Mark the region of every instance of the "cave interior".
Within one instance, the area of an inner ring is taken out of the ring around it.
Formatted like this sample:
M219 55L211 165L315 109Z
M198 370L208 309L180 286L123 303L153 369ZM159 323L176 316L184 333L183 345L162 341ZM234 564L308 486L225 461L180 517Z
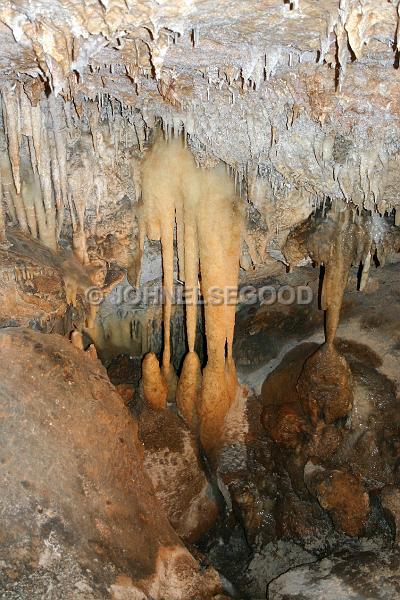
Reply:
M0 4L0 597L5 600L400 600L400 157L400 0L8 0Z

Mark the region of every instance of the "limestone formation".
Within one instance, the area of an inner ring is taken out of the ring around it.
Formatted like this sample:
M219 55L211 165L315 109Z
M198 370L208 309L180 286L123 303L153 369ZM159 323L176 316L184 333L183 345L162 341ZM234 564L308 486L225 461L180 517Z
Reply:
M361 555L365 548L388 548L398 539L400 302L398 293L400 237L399 0L123 0L6 0L0 3L0 354L0 395L6 403L3 468L8 485L0 520L7 547L0 559L0 587L9 597L58 600L224 598L222 588L233 598L264 598L268 583L289 571L276 589L277 597L304 594L300 578L310 578L318 595L324 556L336 569L344 570L335 552ZM320 564L293 574L297 589L293 589L290 569L311 562ZM339 595L358 593L339 580Z
M43 334L26 329L8 328L0 333L1 377L1 458L2 478L1 511L2 516L1 575L1 593L24 600L40 599L52 589L53 598L118 598L118 588L122 587L130 597L177 598L213 598L220 588L216 573L201 574L199 566L171 528L156 499L141 459L135 424L109 380L103 367L61 336Z
M154 353L149 353L144 358L142 366L143 390L144 398L151 408L158 410L166 408L168 389L167 383L160 369L157 357Z

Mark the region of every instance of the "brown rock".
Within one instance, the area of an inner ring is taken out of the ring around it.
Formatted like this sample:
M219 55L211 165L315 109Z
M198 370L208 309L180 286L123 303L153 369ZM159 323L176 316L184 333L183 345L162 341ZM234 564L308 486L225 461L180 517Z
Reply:
M121 599L120 588L128 590L131 598L152 597L159 600L212 598L220 588L215 572L202 573L198 565L171 528L155 495L140 458L135 423L111 384L103 367L63 337L14 328L0 331L0 471L1 488L0 501L1 525L0 562L4 567L1 584L3 594L10 593L21 600L38 600L45 597L51 586L53 598L103 600L110 598L106 590L116 586L113 597Z
M339 354L332 345L324 344L306 362L298 382L297 388L304 411L310 418L315 426L321 417L327 424L332 423L336 420L349 414L352 408L353 403L352 378L350 369L344 357Z
M185 540L193 542L199 539L214 525L218 515L218 507L211 487L205 475L201 465L195 438L181 418L170 410L158 411L150 409L146 407L141 414L139 420L139 437L144 446L144 463L148 474L153 484L157 497L176 532Z
M358 438L353 451L349 457L349 462L352 472L360 476L370 489L382 489L387 485L393 483L393 474L390 455L385 455L384 446L377 431L374 430L374 425L371 418L371 429L368 429ZM387 430L390 431L390 426L387 422Z
M118 384L117 386L116 384L116 389L123 400L125 405L127 405L133 400L134 396L134 392L133 385L129 384Z
M307 456L316 458L322 462L329 461L338 449L343 438L343 431L332 424L327 426L322 423L322 427L316 427L312 433L305 449L305 453Z
M299 378L303 367L305 358L315 351L317 345L307 343L300 345L289 351L285 358L279 365L268 377L263 384L261 394L264 407L261 420L270 437L281 446L293 449L299 446L304 440L307 433L310 428L303 410L296 387Z
M293 493L287 493L282 500L278 517L280 530L285 537L289 537L304 545L308 544L312 546L328 535L330 526L328 518L320 506L314 501L303 500Z
M340 471L334 471L315 484L315 493L322 507L327 510L337 528L350 536L359 536L362 532L368 518L370 510L369 497L360 480L356 477L349 473Z
M290 404L284 404L280 406L268 406L264 411L262 417L263 424L269 436L278 444L286 448L294 449L300 445L303 439L307 426L305 419L302 413L301 406L292 403Z

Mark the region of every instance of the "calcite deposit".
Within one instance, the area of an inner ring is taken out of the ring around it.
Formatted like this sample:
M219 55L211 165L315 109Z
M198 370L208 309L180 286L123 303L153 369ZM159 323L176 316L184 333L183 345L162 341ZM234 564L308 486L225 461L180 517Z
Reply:
M133 204L140 193L139 162L155 124L160 122L167 136L183 132L198 163L207 166L221 159L231 169L239 188L269 225L268 241L309 214L325 198L343 199L379 212L396 208L397 168L397 34L398 14L396 2L362 1L289 2L274 0L246 5L227 2L216 6L213 2L128 3L66 3L61 0L51 3L5 2L0 11L3 125L2 182L6 198L6 223L9 219L53 248L67 225L77 254L86 262L88 237L102 237L109 195L117 205L126 198ZM252 262L262 263L263 250L250 231L246 243ZM112 232L120 261L128 250L118 227Z
M87 0L4 0L0 5L0 355L0 391L5 442L0 466L7 484L0 519L1 562L0 595L8 600L29 598L111 600L200 598L261 598L319 594L321 577L337 583L344 599L353 595L347 579L357 579L361 596L372 580L352 573L376 561L392 573L399 557L389 547L398 542L400 473L399 371L400 131L400 4L398 0ZM397 592L396 585L379 589L380 598ZM349 572L342 564L339 552L349 555Z

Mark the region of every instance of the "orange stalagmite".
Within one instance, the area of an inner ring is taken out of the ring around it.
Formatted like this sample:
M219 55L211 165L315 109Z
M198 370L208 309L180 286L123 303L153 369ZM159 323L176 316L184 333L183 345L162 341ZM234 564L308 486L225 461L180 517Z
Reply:
M162 410L166 408L167 396L168 391L166 382L160 368L157 357L154 353L148 353L145 357L142 364L143 388L144 398L151 408L158 410Z
M235 316L235 303L233 296L237 287L237 283L241 238L241 230L242 216L239 205L235 199L234 182L225 171L224 166L220 165L214 169L204 173L204 199L200 205L197 221L198 225L202 291L205 303L205 318L208 362L203 374L202 400L200 411L200 437L203 445L208 451L219 443L223 430L224 420L236 392L236 377L232 377L232 345Z
M197 353L193 351L189 351L184 360L182 369L177 388L176 397L177 406L181 415L192 430L197 432L198 426L198 414L200 407L202 383L202 378L200 361Z
M145 161L142 171L142 202L139 215L139 255L143 250L144 237L161 240L165 299L163 310L164 330L164 348L162 360L162 372L174 394L174 372L171 364L170 325L174 269L174 231L176 226L177 252L180 278L185 284L187 342L189 352L185 359L176 394L179 411L193 429L200 418L200 438L205 449L211 451L221 438L225 416L236 393L236 374L232 356L232 347L235 318L235 306L243 216L240 202L235 193L234 183L221 163L211 169L198 169L193 157L180 138L167 142L159 135ZM195 350L199 270L201 279L201 289L205 303L205 319L208 361L202 379L199 360Z

